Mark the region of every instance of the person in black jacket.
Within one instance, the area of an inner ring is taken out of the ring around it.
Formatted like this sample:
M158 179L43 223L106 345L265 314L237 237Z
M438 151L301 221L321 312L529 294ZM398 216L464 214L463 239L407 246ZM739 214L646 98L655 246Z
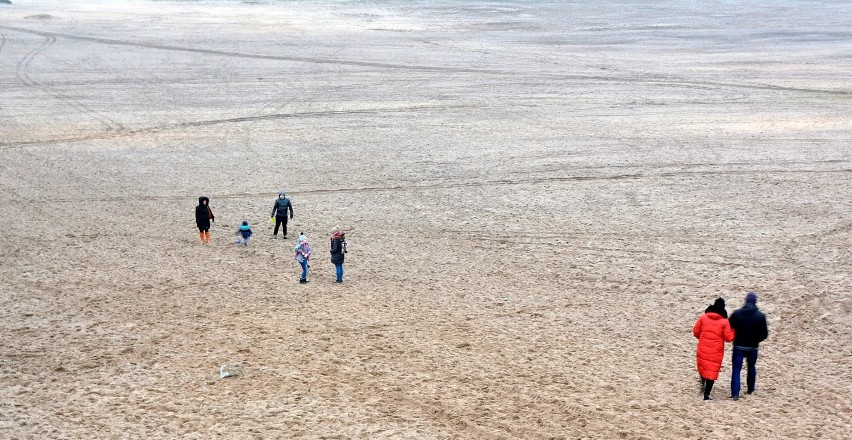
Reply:
M278 235L279 227L283 225L283 236L286 240L287 236L288 210L289 212L289 219L293 219L293 207L290 199L286 197L286 192L282 189L279 193L279 197L275 202L270 216L275 219L274 236Z
M765 315L756 307L757 295L753 292L748 292L745 299L745 303L743 307L734 311L729 320L731 326L735 333L735 338L733 342L731 392L732 400L738 400L741 386L741 373L743 358L747 363L747 393L751 394L755 391L756 373L756 364L758 356L758 344L768 337L768 328Z
M199 229L199 237L201 244L210 244L210 234L209 230L211 226L211 222L213 222L215 218L209 206L209 197L202 196L198 198L199 204L196 208L195 212L196 222Z
M335 265L336 273L336 283L343 283L343 265L345 258L345 254L347 251L347 246L344 232L338 230L332 234L330 246L331 262Z

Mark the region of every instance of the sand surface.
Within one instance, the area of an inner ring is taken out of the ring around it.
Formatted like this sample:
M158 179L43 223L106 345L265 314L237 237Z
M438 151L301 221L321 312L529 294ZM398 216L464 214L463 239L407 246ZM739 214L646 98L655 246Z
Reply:
M852 438L852 39L850 2L564 2L249 2L16 0L0 7L0 424L0 438L292 438L531 439L564 438ZM691 324L719 294L733 311L753 289L769 319L770 337L761 347L757 393L734 402L725 398L730 392L730 345L712 403L700 400ZM267 217L279 188L287 189L296 209L289 239L273 239ZM350 231L345 284L334 284L326 237L336 225ZM303 230L315 241L310 284L298 285L292 232ZM199 195L209 195L216 218L212 246L199 246L193 213ZM254 225L256 238L246 249L232 244L233 233L244 217ZM237 375L220 379L221 366Z

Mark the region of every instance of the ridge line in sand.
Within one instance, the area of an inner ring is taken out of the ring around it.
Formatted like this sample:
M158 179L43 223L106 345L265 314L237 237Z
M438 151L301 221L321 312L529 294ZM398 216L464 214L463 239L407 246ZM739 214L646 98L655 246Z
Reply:
M662 79L621 77L580 74L551 74L540 72L522 72L488 69L463 68L386 63L362 61L258 54L176 46L152 43L146 43L33 30L11 26L0 25L0 29L4 29L48 37L58 37L82 41L87 41L105 44L138 47L163 50L187 52L241 58L341 65L407 70L417 70L430 72L467 73L514 76L532 76L539 75L555 79L658 84L700 86L715 86L735 88L837 95L852 95L852 91L815 89L780 86L767 84L731 83L715 81L702 81L683 79Z
M8 149L18 147L46 145L66 142L70 143L132 136L139 134L148 134L184 128L203 127L223 124L306 117L312 117L367 114L420 111L429 110L461 108L483 108L487 106L477 103L469 104L435 105L422 105L407 107L395 107L364 109L318 111L308 112L278 113L263 115L245 116L229 118L193 121L160 125L116 132L104 132L92 135L36 141L31 141L0 143L0 149Z
M756 174L753 170L688 171L687 171L667 172L655 174L645 174L641 173L595 176L572 176L519 179L499 179L477 182L442 183L415 185L369 186L345 188L328 188L305 190L291 190L288 194L306 195L311 194L330 194L372 192L414 191L441 188L445 189L454 188L533 184L554 182L573 181L638 179L660 177L664 178L685 175L715 175ZM127 197L95 197L89 198L59 198L53 199L53 203L70 203L98 201L103 202L126 202ZM834 170L764 170L759 173L852 173L852 169L836 169ZM268 191L254 193L208 194L217 199L239 199L268 196ZM172 200L195 199L197 195L150 195L134 198L138 200Z

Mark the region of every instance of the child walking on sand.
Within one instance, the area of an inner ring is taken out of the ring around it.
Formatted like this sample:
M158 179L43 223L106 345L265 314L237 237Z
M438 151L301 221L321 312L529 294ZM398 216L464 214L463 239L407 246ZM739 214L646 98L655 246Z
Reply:
M253 234L250 226L247 220L243 220L241 225L238 229L236 233L238 237L236 241L237 244L242 244L247 247L249 240Z
M309 265L309 261L311 256L311 247L306 236L303 232L300 232L295 249L295 260L301 265L302 271L300 278L299 283L304 284L308 283L307 278Z

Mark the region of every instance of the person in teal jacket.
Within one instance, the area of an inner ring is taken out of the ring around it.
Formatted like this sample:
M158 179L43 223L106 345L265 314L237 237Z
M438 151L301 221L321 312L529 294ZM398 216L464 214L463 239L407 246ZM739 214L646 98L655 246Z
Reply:
M253 233L249 224L247 220L243 220L241 224L236 233L238 237L236 241L237 244L241 244L247 246L250 239Z

